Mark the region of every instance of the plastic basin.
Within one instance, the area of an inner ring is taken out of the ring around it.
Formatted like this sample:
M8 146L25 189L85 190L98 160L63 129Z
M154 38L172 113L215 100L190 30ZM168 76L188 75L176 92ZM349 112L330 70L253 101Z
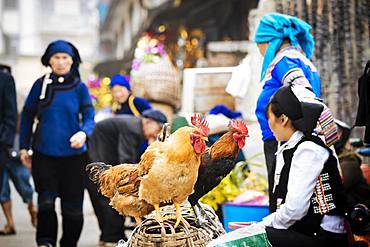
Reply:
M263 217L267 216L269 214L269 210L267 205L258 205L244 204L228 202L223 204L222 206L223 218L224 216L223 223L226 231L229 232L243 224L242 222L251 222L255 221L256 222L261 221ZM229 224L230 222L233 229L229 228Z

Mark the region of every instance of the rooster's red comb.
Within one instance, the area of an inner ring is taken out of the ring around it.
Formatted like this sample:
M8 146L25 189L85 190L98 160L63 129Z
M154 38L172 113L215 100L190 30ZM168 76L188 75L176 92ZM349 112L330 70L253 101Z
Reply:
M236 119L234 119L229 122L229 128L234 132L238 132L242 134L243 135L248 136L248 129L244 121L240 119L234 120Z
M191 117L191 123L196 127L202 131L202 133L204 136L208 136L209 132L209 126L207 121L203 118L201 114L193 114L195 115Z

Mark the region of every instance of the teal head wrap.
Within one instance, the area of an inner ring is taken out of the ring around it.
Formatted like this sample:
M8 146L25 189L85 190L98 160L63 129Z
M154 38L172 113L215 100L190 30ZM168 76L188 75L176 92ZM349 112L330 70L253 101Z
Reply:
M295 17L283 14L275 13L271 13L262 17L257 28L255 36L255 42L258 43L268 42L269 44L264 57L261 76L262 81L269 65L271 63L285 38L289 38L290 41L293 46L300 47L304 52L307 58L311 59L313 52L314 44L314 40L310 32L311 26L307 23Z

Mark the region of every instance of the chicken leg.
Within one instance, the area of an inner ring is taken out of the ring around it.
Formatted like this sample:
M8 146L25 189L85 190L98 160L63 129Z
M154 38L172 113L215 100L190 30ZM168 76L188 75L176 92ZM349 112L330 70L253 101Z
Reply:
M134 217L136 225L137 226L141 224L142 222L142 218L138 215L134 216Z
M180 205L179 203L174 203L176 210L176 222L174 228L178 228L177 227L181 221L184 225L188 228L190 228L190 224L182 217Z
M160 210L159 204L154 204L154 206L156 213L156 220L159 221L161 226L163 226L163 221L164 221L162 216Z

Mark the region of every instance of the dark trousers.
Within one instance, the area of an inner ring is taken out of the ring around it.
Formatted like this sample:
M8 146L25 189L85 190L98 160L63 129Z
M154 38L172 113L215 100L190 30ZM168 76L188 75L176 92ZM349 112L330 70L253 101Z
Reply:
M86 164L86 154L77 155L68 157L53 157L44 155L38 152L34 152L32 160L32 173L35 185L35 188L38 193L38 221L36 233L36 240L38 245L49 244L56 247L58 224L55 209L55 201L58 196L61 201L62 221L62 227L63 233L60 242L60 247L76 247L79 239L83 225L83 208L84 172L84 168Z
M266 231L269 242L271 243L273 247L326 247L330 246L341 247L345 247L349 246L347 234L339 234L326 231L322 229L318 232L316 236L309 236L299 232L288 229L286 230L277 229L270 227L266 227Z
M127 238L124 233L125 228L124 224L125 218L109 205L109 199L101 195L98 191L97 185L90 181L86 175L86 187L89 193L90 198L94 209L94 211L97 217L100 230L101 230L100 241L107 242L113 242L115 243L122 239L127 240Z
M6 165L9 161L7 151L5 147L1 147L0 145L0 191L2 190L3 180L3 175L5 168Z
M276 165L276 158L275 154L277 150L278 144L279 143L275 140L266 140L268 141L264 141L264 150L266 165L267 169L268 185L268 192L269 198L272 198L272 194L274 182L274 176ZM269 208L270 212L272 212L273 211L270 203Z

